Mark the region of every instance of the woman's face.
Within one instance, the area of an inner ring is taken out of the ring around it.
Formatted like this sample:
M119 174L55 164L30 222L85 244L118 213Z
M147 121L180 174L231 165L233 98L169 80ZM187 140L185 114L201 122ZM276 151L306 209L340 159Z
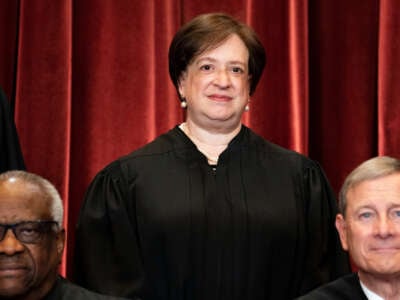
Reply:
M218 128L237 127L241 121L241 116L245 107L249 100L249 76L248 67L249 53L243 41L234 33L219 46L203 53L199 56L188 66L179 83L179 93L187 100L187 121L190 121L203 128Z

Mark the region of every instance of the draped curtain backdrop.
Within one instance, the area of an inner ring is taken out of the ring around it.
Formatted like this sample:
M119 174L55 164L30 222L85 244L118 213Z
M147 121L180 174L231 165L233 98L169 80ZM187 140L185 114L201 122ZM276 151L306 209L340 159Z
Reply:
M94 175L109 162L143 145L183 120L183 114L168 75L167 55L169 43L179 26L199 13L222 11L233 15L255 28L267 50L267 66L256 92L252 98L250 111L244 116L244 122L268 140L303 153L320 162L336 192L347 173L364 160L376 155L400 156L400 3L396 0L168 0L143 1L139 0L35 0L0 0L0 82L15 112L15 119L27 170L42 175L54 183L61 193L65 206L65 224L68 241L61 272L70 277L75 225L85 190Z

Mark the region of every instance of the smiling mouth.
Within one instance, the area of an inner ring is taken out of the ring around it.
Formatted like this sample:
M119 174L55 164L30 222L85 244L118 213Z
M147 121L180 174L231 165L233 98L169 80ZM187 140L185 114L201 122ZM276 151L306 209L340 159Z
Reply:
M214 95L210 95L207 97L214 101L221 102L227 102L232 100L232 97L224 95L222 95L212 94Z
M375 252L399 252L400 254L400 248L396 247L377 247L370 249Z

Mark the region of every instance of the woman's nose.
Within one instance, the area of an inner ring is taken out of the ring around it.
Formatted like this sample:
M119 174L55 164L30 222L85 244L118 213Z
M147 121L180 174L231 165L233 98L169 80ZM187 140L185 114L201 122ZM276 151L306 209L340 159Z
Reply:
M230 86L231 82L229 74L227 70L223 69L216 71L216 75L214 79L214 84L215 84L222 88L226 88Z

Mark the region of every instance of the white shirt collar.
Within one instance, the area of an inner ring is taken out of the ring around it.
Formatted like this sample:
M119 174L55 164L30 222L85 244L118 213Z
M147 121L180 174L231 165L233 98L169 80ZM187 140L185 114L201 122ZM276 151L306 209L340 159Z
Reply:
M385 299L381 297L369 289L363 284L361 280L360 279L360 284L362 289L368 300L383 300Z

